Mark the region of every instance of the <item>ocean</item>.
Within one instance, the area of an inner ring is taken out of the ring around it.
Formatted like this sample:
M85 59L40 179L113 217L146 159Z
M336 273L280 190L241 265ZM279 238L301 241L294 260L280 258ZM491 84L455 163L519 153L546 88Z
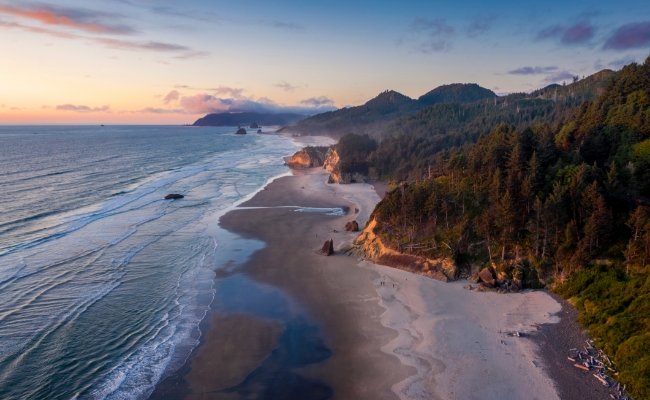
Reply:
M147 398L157 382L182 365L199 340L199 324L215 294L214 273L218 243L206 228L220 213L264 186L270 179L287 172L281 157L294 153L298 147L288 138L258 134L234 135L236 127L204 128L167 126L24 126L0 128L0 399L102 399ZM168 193L184 194L184 200L162 200Z

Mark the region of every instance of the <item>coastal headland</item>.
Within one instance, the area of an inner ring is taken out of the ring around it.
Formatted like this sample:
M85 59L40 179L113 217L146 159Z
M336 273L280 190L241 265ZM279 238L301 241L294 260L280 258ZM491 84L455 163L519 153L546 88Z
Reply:
M216 294L211 309L201 325L202 340L183 368L159 384L151 398L222 399L256 398L353 399L543 399L566 398L577 391L593 399L610 398L604 389L581 377L579 371L558 371L557 365L566 364L563 346L578 346L585 337L573 319L565 322L561 304L544 291L526 291L515 294L482 293L464 290L465 281L445 283L397 269L361 261L339 251L359 234L343 230L346 223L355 219L362 228L387 187L382 184L327 185L328 171L311 167L274 180L250 199L218 219L222 237L217 237L224 254L223 264L216 270ZM335 254L327 257L316 253L327 239L333 239ZM333 215L322 209L342 209L346 215ZM249 257L237 257L239 251L254 250ZM310 212L297 212L296 207L311 208ZM554 336L566 338L559 343Z

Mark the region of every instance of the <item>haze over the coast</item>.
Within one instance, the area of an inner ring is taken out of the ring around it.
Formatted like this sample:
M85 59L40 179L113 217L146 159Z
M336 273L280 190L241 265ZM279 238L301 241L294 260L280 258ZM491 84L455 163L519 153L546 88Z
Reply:
M586 76L605 68L618 69L631 62L644 62L650 43L650 3L643 1L603 2L551 1L535 4L524 2L368 2L266 2L142 1L132 0L32 2L0 0L0 44L4 50L0 70L0 124L178 124L189 123L209 112L293 112L310 114L363 103L383 90L392 89L414 98L439 85L456 82L475 82L499 94L532 90L553 83L570 82L573 76Z

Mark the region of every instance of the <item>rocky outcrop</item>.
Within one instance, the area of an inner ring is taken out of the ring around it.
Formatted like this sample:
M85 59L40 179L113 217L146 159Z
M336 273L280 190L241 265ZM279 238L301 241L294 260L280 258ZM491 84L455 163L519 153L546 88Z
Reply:
M329 147L311 147L311 146L302 149L294 154L286 163L290 168L299 169L318 167L323 166Z
M331 148L328 152L324 163L324 167L330 174L328 179L328 183L332 184L334 183L339 184L362 183L368 180L367 171L362 168L357 170L355 165L346 165L342 162L337 150L335 148Z
M355 232L359 231L359 226L356 220L354 221L347 222L344 228L347 231Z
M373 232L377 222L373 219L353 242L342 249L345 253L359 257L375 259L376 263L404 270L445 282L457 279L459 272L454 260L447 258L431 259L415 255L405 254L385 246L381 239Z
M487 268L485 268L479 272L478 276L479 280L491 286L495 285L496 281L493 276L491 271L486 267Z
M480 291L487 291L503 293L512 292L517 292L525 288L539 288L543 286L539 281L534 271L527 266L521 258L517 259L499 264L491 263L491 266L483 268L480 272L474 274L467 278L469 282L480 284L475 290ZM529 277L525 281L525 276Z
M251 129L258 129L259 127L257 123L255 122L253 122L250 126Z
M258 129L257 134L262 134L263 133L261 129Z
M247 134L247 133L246 129L242 128L239 128L236 132L236 134Z
M325 256L329 256L333 254L334 252L333 241L334 240L330 239L324 243L322 247L318 252L320 254Z
M181 199L185 197L184 196L180 194L169 194L164 197L165 200Z

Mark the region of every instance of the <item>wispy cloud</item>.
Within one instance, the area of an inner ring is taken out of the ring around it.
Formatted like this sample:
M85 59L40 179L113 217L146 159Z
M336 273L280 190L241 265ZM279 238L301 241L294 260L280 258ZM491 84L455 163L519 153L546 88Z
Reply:
M0 13L39 22L48 25L62 26L92 33L109 34L132 34L138 32L134 27L116 22L123 18L118 14L96 11L83 8L68 8L42 4L28 4L19 7L0 4Z
M136 112L143 113L164 114L187 114L187 111L183 109L166 109L160 108L148 107L138 111Z
M625 50L639 48L645 48L650 47L650 21L643 22L631 23L620 26L608 39L607 39L602 49L611 50Z
M498 19L498 15L494 14L484 16L484 15L475 16L469 26L467 27L466 32L467 37L471 38L475 38L484 34L488 32L492 27L494 22Z
M240 88L234 88L222 86L219 86L219 88L213 89L215 95L219 96L222 95L229 95L235 98L241 98L243 91L244 93L244 89Z
M418 17L413 20L410 25L410 29L418 35L423 36L419 38L419 42L417 49L419 52L426 53L440 52L448 50L451 45L451 39L455 32L455 28L452 26L447 24L446 20L442 18L433 19L429 19Z
M606 65L615 69L621 69L621 68L634 62L636 62L636 58L630 55L621 58L610 62Z
M18 29L33 33L51 36L64 39L89 41L87 42L98 44L108 48L133 51L146 51L168 53L181 53L177 56L182 58L182 56L194 53L196 51L187 46L171 43L167 43L155 41L133 41L108 38L90 37L69 33L56 31L44 28L30 26L14 22L8 22L0 21L0 28L13 29Z
M177 101L178 100L180 95L178 91L177 90L173 90L169 92L163 99L164 104L168 104L173 101Z
M550 73L557 70L559 68L555 66L545 66L547 67L538 66L534 67L526 66L517 69L508 71L508 74L515 75L534 75Z
M554 25L543 29L537 32L535 40L538 41L550 39L557 39L561 44L568 45L580 45L589 43L595 35L596 29L589 21L580 21L569 26L559 25Z
M209 52L201 51L191 51L172 57L175 59L186 59L203 58L209 56L210 54Z
M563 83L563 82L572 80L575 75L567 71L560 71L543 79L540 83L545 84Z
M285 81L282 82L275 85L275 87L277 87L285 91L289 92L294 91L297 87Z
M63 104L65 105L57 105L56 108L57 111L70 111L83 113L98 112L110 112L110 106L106 105L102 107L96 107L92 108L88 106L84 105Z
M318 97L314 97L310 98L300 101L300 104L303 105L311 107L333 106L334 102L333 100L324 96L320 96Z
M324 97L308 99L301 101L299 106L290 106L279 104L272 100L264 97L256 99L250 98L223 98L205 93L182 97L179 102L180 106L189 114L225 113L230 112L248 112L271 113L294 113L311 115L336 109L331 100Z
M279 21L269 21L261 20L263 21L259 21L259 23L264 25L283 30L298 31L304 30L304 26L298 23Z

